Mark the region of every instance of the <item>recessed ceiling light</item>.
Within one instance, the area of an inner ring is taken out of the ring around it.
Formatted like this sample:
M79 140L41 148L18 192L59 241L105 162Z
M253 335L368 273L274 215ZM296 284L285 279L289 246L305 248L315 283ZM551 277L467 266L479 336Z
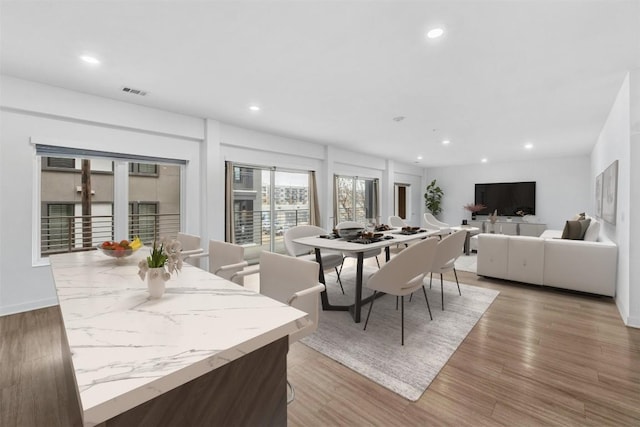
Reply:
M418 160L422 160L424 158L420 155L418 156L417 157Z
M443 140L442 143L443 145L447 145L451 143L450 142L449 140Z
M248 108L252 111L256 112L261 110L262 109L258 106L256 105L252 105Z
M533 148L533 144L532 143L529 143L525 144L524 148L528 150L531 150Z
M442 36L444 32L445 31L441 28L433 28L427 32L427 37L431 39L437 38Z
M481 161L483 163L487 163L488 159L486 158L482 158Z
M100 61L96 58L92 56L88 55L84 55L80 57L80 59L89 64L96 65L100 64Z

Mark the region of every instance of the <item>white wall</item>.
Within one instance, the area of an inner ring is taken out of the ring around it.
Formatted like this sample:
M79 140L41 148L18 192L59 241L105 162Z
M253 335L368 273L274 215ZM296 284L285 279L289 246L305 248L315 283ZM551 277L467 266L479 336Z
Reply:
M0 75L0 120L2 124L0 131L0 236L0 315L57 304L49 266L35 267L32 262L34 205L38 200L33 140L46 144L188 160L184 187L185 209L185 232L202 235L203 240L224 238L224 160L294 169L316 170L323 226L330 229L332 222L332 182L334 173L354 174L359 176L381 178L381 192L394 179L390 167L410 176L413 181L424 180L421 169L358 153L227 125L211 119L200 119L79 93ZM393 210L393 193L381 193L383 219Z
M616 303L625 324L640 327L640 278L637 267L631 264L632 251L638 252L637 238L640 237L637 228L632 229L632 203L638 208L639 199L637 195L640 184L637 179L632 180L632 164L638 166L638 158L637 148L632 149L631 128L631 106L632 80L637 94L639 90L636 86L640 85L638 81L639 74L637 71L626 78L622 85L600 134L591 156L591 187L594 188L595 177L605 169L614 161L618 160L618 179L616 221L615 225L604 222L601 232L618 245L618 261L616 291ZM640 111L634 108L634 119L636 124L639 122ZM637 147L638 137L638 129L636 128L634 135ZM638 107L637 98L633 107Z
M201 133L202 121L170 113L131 105L82 94L2 76L0 82L0 89L2 93L0 119L2 126L0 130L0 143L3 155L0 159L0 178L2 182L0 230L0 252L5 255L0 258L0 315L56 304L57 299L48 266L33 267L33 220L38 198L36 176L35 147L32 142L105 151L183 159L188 161L186 179L189 184L186 189L186 224L199 224L199 184L200 180L199 143L194 137ZM143 129L133 127L137 115ZM154 120L158 125L157 131L151 131ZM122 119L124 126L116 125ZM175 136L185 132L183 137ZM124 118L121 111L127 112Z
M589 185L590 173L589 156L560 158L503 163L495 163L427 169L427 183L436 178L438 186L445 192L442 200L443 210L440 216L441 221L457 226L464 219L471 219L471 214L462 207L475 201L475 183L536 181L536 217L550 229L563 229L566 220L583 211L594 212L592 198Z

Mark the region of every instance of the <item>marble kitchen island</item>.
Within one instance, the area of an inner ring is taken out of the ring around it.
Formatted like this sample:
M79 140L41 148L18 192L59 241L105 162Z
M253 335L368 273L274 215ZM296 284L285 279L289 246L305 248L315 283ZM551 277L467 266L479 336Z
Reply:
M148 248L143 248L129 258L117 261L96 251L51 256L51 266L59 300L68 347L71 354L68 377L74 378L84 424L88 426L145 425L286 425L286 354L288 350L288 336L306 322L305 313L189 265L167 282L167 290L160 299L149 299L146 284L137 274L137 262L148 254Z

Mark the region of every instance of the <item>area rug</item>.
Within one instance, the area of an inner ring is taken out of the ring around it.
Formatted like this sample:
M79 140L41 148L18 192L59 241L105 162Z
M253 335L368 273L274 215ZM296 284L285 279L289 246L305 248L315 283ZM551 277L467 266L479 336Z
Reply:
M500 292L460 283L463 296L459 296L455 282L444 282L445 310L441 309L440 281L434 278L433 289L429 289L429 280L425 280L427 292L434 320L430 321L423 293L416 293L410 303L405 297L405 345L401 347L401 323L400 310L396 311L396 297L389 295L376 299L366 332L363 328L369 305L364 305L362 313L362 323L356 324L348 312L322 311L317 332L301 340L303 343L411 401L417 401ZM326 276L329 298L332 303L344 304L353 303L355 276L354 268L341 274L346 295L342 295L333 273ZM364 278L373 272L374 268L365 268ZM367 296L373 292L365 288L362 295Z
M477 272L477 253L472 253L469 255L461 255L455 262L455 266L458 271L463 271L475 273Z

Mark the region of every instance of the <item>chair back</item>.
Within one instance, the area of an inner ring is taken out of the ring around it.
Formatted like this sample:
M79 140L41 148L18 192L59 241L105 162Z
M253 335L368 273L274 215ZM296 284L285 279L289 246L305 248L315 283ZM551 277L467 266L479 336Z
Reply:
M425 272L435 272L447 268L453 268L456 259L463 253L464 243L467 231L463 229L455 232L447 236L438 242L438 245L432 268Z
M228 280L231 280L231 276L237 272L242 270L243 267L231 270L220 272L218 271L221 267L240 263L244 261L244 247L236 244L215 240L210 240L209 245L209 271Z
M318 226L310 225L298 225L287 230L284 234L284 241L287 254L294 257L309 254L311 249L307 246L296 243L292 240L304 237L318 236L326 233L327 232Z
M406 223L401 217L397 216L389 216L388 218L388 222L391 227L406 227L407 225Z
M427 224L427 225L431 225L435 227L436 228L450 228L450 225L446 223L440 221L436 219L434 215L429 212L425 212L424 215L424 219Z
M367 282L367 287L394 295L404 295L411 292L404 290L412 289L421 284L426 270L430 268L435 255L438 242L438 238L432 237L405 248L389 261L382 266L377 272L370 276Z
M291 296L295 293L318 285L318 272L319 266L316 262L305 260L270 252L263 251L260 256L260 293L283 303L287 304ZM294 342L305 336L317 330L320 307L318 292L296 298L291 305L296 308L307 313L309 322L303 328L290 335L290 342Z
M201 244L201 240L200 236L184 233L178 232L176 241L180 242L183 254L187 256L184 260L185 262L200 268L200 258L192 257L188 257L188 255L199 253L203 252Z

